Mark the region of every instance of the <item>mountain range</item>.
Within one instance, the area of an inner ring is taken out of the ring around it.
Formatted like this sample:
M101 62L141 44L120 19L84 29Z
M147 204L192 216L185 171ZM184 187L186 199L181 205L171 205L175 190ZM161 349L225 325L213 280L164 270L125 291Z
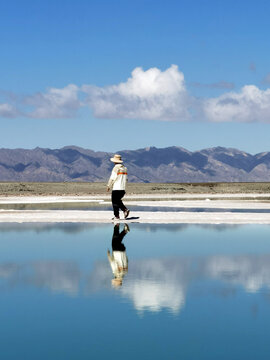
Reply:
M232 148L217 147L191 152L181 147L173 146L165 148L148 147L143 149L118 151L122 156L128 169L128 177L130 182L168 182L172 183L185 182L233 182L270 181L270 152L265 152L254 155ZM76 181L83 181L98 182L107 181L113 166L109 158L114 154L107 152L99 152L74 146L68 146L58 149L38 148L32 149L0 149L0 181L51 182Z

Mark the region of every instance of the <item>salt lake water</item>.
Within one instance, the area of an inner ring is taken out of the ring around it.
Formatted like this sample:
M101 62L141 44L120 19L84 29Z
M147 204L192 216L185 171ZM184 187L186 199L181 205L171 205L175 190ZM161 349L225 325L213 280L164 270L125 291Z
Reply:
M113 224L0 224L0 351L2 359L116 359L120 358L135 359L261 359L270 359L270 225L150 225L131 223L126 228L122 222L118 227Z

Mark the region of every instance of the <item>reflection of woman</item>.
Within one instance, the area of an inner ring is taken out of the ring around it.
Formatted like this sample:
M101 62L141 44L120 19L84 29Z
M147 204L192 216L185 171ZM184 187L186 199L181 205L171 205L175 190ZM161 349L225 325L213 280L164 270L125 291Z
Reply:
M130 230L126 223L122 232L120 234L120 225L119 223L114 226L114 230L112 240L112 256L109 250L107 251L108 259L110 263L114 277L112 280L112 285L116 287L121 286L123 278L128 271L128 259L126 253L126 248L122 242L124 237Z

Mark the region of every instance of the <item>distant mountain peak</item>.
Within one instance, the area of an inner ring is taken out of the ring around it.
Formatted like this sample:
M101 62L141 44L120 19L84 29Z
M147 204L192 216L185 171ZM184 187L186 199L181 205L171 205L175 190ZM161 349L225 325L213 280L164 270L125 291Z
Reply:
M139 150L129 150L117 151L122 155L129 174L129 181L146 182L195 182L236 181L268 181L270 177L270 152L264 152L254 156L241 150L219 146L192 152L180 146L174 146L163 148L158 148L153 145ZM73 145L69 145L58 149L52 149L36 147L35 149L0 149L0 181L107 181L112 167L109 159L112 154L111 152L94 151Z

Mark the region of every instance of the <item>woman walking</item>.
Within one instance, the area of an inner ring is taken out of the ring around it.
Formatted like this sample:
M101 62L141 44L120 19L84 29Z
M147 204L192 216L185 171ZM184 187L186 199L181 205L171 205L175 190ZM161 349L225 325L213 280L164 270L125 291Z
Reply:
M109 180L107 185L107 189L108 193L112 188L112 193L111 197L114 214L113 220L120 220L119 209L123 211L125 220L128 217L130 210L123 204L122 199L124 197L125 193L127 178L127 168L123 164L122 158L120 154L115 154L113 158L110 159L115 165L113 169Z

